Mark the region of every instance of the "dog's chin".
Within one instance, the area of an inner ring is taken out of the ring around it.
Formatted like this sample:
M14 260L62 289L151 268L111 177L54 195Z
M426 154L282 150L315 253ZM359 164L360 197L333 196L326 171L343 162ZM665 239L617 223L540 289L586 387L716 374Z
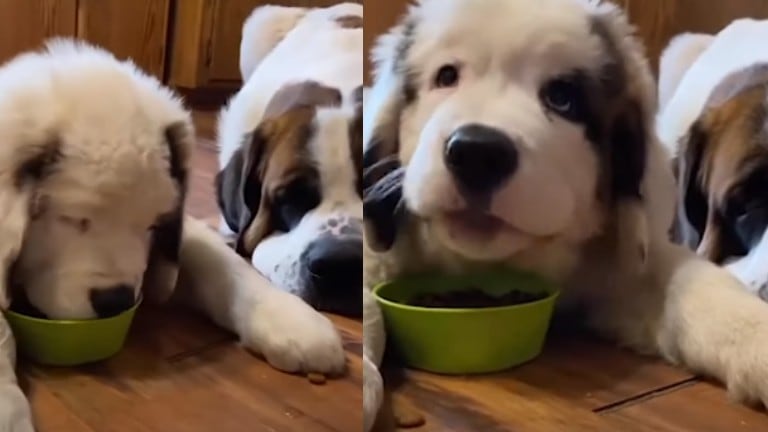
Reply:
M525 250L534 244L537 240L536 236L527 233L510 225L498 217L489 214L467 211L452 211L439 214L431 218L430 225L436 240L451 251L468 260L485 262L505 260L512 256Z

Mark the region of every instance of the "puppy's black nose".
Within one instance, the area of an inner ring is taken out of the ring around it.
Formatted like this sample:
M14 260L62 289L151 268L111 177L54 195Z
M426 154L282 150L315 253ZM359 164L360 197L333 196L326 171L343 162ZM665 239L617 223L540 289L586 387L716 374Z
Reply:
M97 288L91 289L89 295L92 306L99 318L106 318L118 315L134 306L135 298L133 287L126 285L118 285L113 287L103 288Z
M303 259L307 277L307 282L313 292L317 305L321 309L346 315L359 316L362 312L362 302L360 290L362 283L363 260L362 241L358 238L345 238L323 237L309 244L306 250Z
M508 135L496 129L476 124L470 124L461 127L454 131L447 141L445 149L445 161L446 165L461 189L471 193L489 193L503 184L505 180L511 176L518 167L518 154L514 143Z

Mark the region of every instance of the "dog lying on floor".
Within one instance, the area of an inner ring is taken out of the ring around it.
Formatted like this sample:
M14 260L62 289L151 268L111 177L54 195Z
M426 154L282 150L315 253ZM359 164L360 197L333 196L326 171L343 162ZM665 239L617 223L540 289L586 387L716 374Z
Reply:
M44 50L20 55L0 68L0 240L0 308L19 306L52 319L83 319L112 316L132 307L140 292L148 302L181 301L203 312L216 323L238 334L245 348L263 355L274 367L290 372L312 371L338 374L346 367L341 339L331 322L297 297L275 289L203 222L182 216L190 159L195 137L190 115L171 91L130 63L119 61L106 51L75 41L58 39L49 42ZM14 341L5 321L0 316L0 431L32 431L29 407L14 379Z
M364 281L364 415L366 431L371 428L382 399L382 379L378 369L384 348L385 332L379 310L368 290L377 283L405 273L433 269L451 273L498 263L531 270L561 282L560 308L582 310L591 328L640 353L652 354L724 382L733 396L745 401L768 403L768 306L748 293L734 276L667 238L675 210L675 183L668 156L655 137L654 118L657 105L655 84L640 43L622 11L612 3L581 0L486 0L421 0L411 7L400 23L378 41L375 51L375 79L364 108L364 191L365 232Z
M343 3L327 8L309 8L266 6L255 9L244 24L241 46L241 71L245 85L221 112L219 124L220 171L216 178L218 201L223 217L220 230L227 235L234 234L236 249L277 286L299 296L318 309L353 316L362 316L362 299L358 289L362 280L362 194L360 176L362 157L363 5L355 3Z
M768 20L740 19L732 23L716 35L698 34L684 34L675 38L664 51L660 64L660 89L662 109L658 118L659 135L662 142L674 156L679 185L679 208L676 229L677 238L705 258L724 265L744 283L750 291L768 301L768 167L768 118L766 112L766 101L768 97L768 48L763 41L768 37Z

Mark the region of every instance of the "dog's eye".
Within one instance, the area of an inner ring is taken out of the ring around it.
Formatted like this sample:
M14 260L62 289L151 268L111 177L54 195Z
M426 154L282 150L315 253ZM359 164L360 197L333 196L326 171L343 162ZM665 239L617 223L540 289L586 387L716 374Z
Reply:
M434 88L444 88L453 87L457 85L459 81L460 75L459 69L454 65L443 65L437 72L434 79Z
M86 232L90 229L91 223L90 219L84 218L80 218L61 215L58 217L59 221L66 225L74 228L81 232Z
M580 108L581 93L579 87L572 81L565 79L555 79L546 84L541 91L541 98L546 108L568 119L575 119L578 115Z
M272 208L275 225L276 230L285 232L289 231L299 223L306 213L312 210L320 204L321 198L319 190L316 181L309 179L298 179L293 181L286 186L277 190L273 195L273 203Z

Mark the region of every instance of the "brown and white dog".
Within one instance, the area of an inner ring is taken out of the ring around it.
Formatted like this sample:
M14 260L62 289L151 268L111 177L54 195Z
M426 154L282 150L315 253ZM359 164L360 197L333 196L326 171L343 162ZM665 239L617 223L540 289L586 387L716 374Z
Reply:
M272 6L258 7L244 23L241 47L241 71L245 84L221 113L219 126L220 170L216 180L218 200L223 215L222 232L235 235L237 252L251 259L254 266L280 288L299 296L321 310L359 316L362 311L359 287L362 279L362 211L360 170L362 161L363 6L355 3L344 3L332 7L315 9Z
M764 42L768 34L768 21L743 19L735 21L716 35L684 34L674 38L663 54L660 66L660 96L665 104L658 118L659 136L674 155L679 185L679 208L675 231L676 238L710 260L725 265L747 285L750 291L768 301L768 178L768 49Z
M641 45L625 15L613 2L590 0L419 0L375 46L376 76L364 109L364 185L365 234L363 374L365 430L370 429L382 401L382 377L378 370L386 342L384 321L369 291L374 285L410 272L436 271L457 272L501 264L535 271L558 281L562 287L559 307L584 312L585 323L598 332L641 353L653 354L725 383L733 396L748 402L768 404L768 305L751 295L732 274L669 240L668 233L675 214L675 182L668 155L654 134L658 92ZM765 32L751 45L765 43Z
M0 66L0 308L22 308L53 319L87 319L117 315L133 306L141 294L148 301L176 300L201 311L218 324L238 335L243 346L264 356L274 367L291 372L342 372L345 367L345 355L341 339L331 321L297 297L277 289L225 244L220 235L198 220L183 216L190 158L196 141L191 118L178 96L128 61L121 61L103 49L71 40L52 40L41 50L22 54ZM34 430L29 407L15 377L15 342L8 323L0 316L0 429L4 432L28 432Z

